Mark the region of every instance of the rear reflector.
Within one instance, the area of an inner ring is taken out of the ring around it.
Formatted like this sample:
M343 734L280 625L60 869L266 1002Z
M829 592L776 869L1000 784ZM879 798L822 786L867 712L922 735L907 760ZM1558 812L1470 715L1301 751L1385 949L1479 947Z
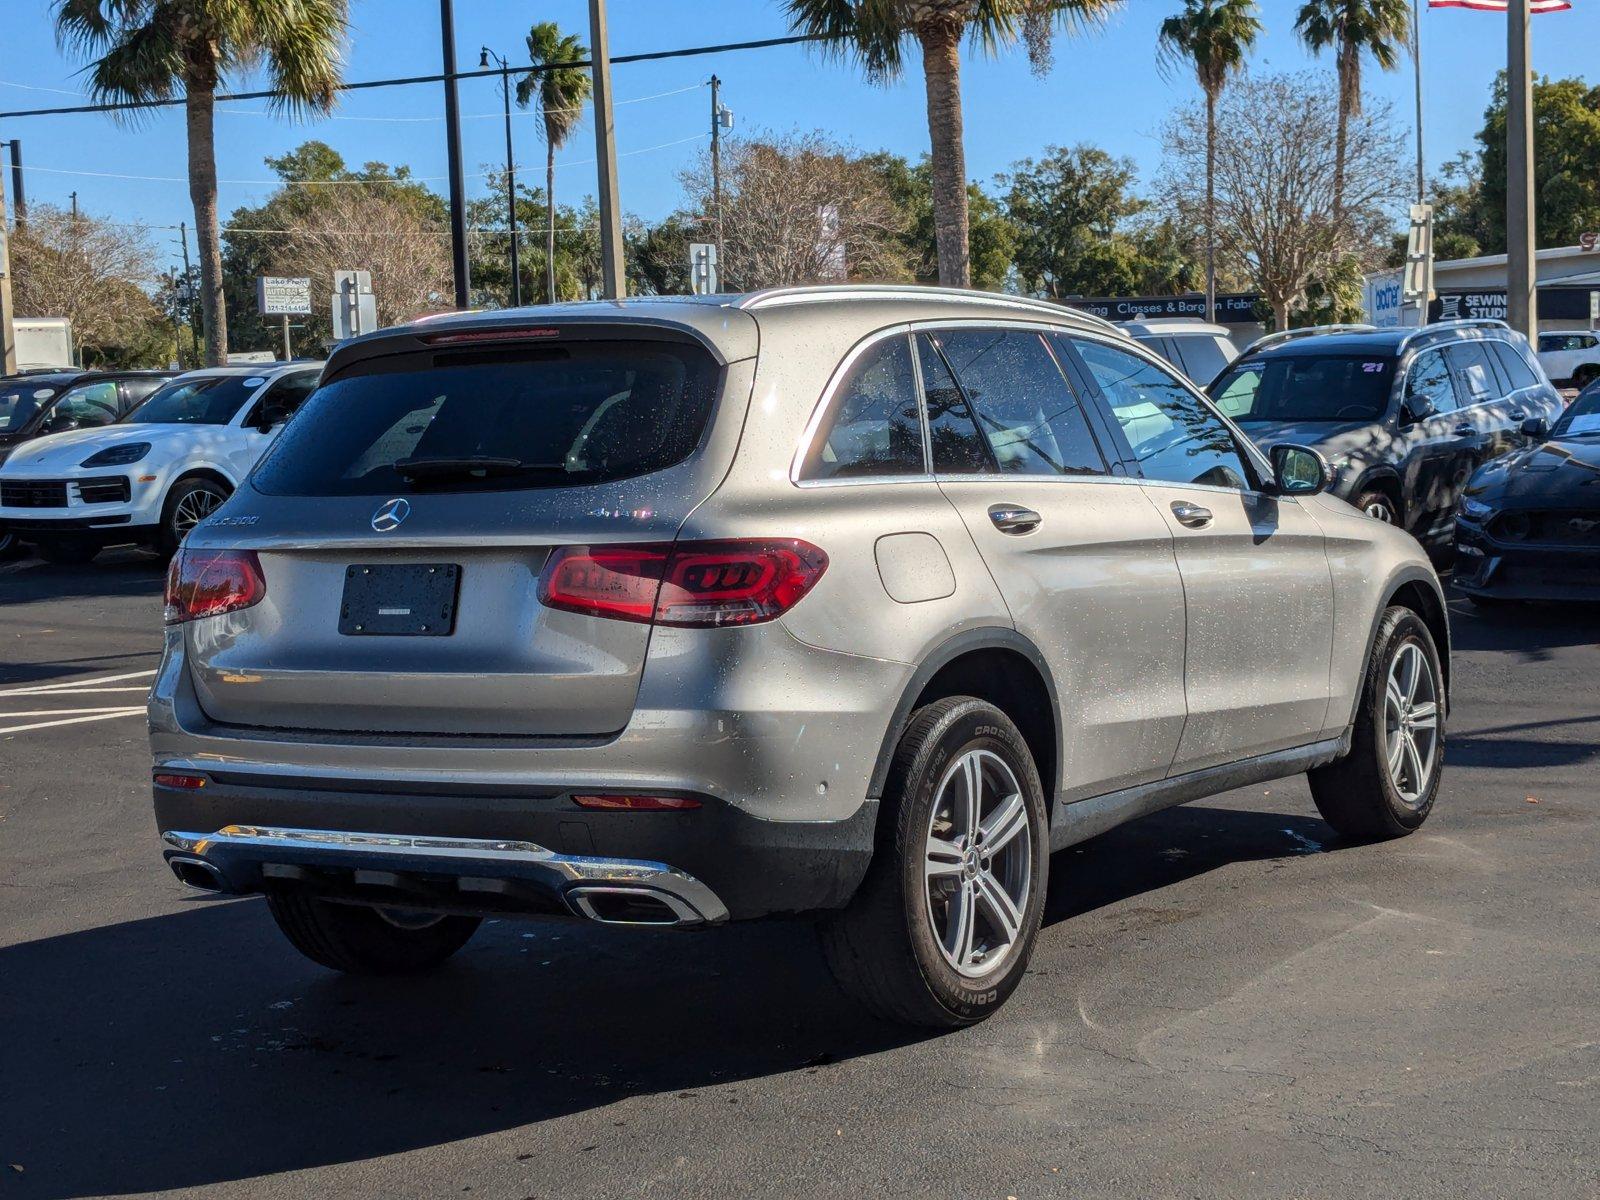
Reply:
M154 783L158 786L186 790L197 790L203 788L207 785L207 780L204 776L188 774L166 773L156 773L153 777Z
M686 627L716 627L750 625L774 619L793 607L819 581L829 562L824 551L801 540L737 540L563 548L550 556L541 575L538 598L547 607L614 619Z
M580 807L593 810L662 811L685 811L701 808L701 802L694 798L639 795L574 795L571 800Z
M164 618L167 624L180 623L240 610L258 604L265 596L265 583L258 557L254 551L216 550L189 550L181 547L169 566L166 588Z

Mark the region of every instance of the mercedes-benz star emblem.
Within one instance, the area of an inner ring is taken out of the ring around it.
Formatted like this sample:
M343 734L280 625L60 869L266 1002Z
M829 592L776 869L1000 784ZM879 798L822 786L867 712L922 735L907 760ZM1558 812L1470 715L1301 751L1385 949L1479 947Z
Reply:
M411 507L405 498L396 498L387 501L378 508L371 520L371 527L378 532L389 532L398 527L407 518Z

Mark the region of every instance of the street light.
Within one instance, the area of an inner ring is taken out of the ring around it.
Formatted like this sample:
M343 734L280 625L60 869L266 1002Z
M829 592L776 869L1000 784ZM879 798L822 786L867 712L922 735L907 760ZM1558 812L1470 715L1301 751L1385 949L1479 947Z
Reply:
M510 239L510 266L511 280L510 299L513 307L520 307L522 303L517 220L515 202L515 179L510 102L509 65L505 59L491 51L486 46L480 48L480 68L489 68L491 58L497 63L502 73L502 87L504 104L508 205L508 224Z

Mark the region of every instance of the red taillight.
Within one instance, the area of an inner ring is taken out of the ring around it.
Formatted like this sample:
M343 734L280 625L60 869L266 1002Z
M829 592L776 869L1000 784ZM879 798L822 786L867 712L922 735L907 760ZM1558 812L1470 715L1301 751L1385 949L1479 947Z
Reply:
M686 627L717 627L754 624L774 619L793 607L820 579L829 562L824 551L798 539L773 540L743 540L564 548L553 553L540 578L539 597L544 606L608 618Z
M685 811L701 808L701 802L697 799L682 797L637 795L574 795L571 800L580 807L592 810L651 811Z
M153 777L154 784L164 787L185 790L198 790L207 786L207 780L204 776L188 774L168 773L156 773Z
M265 596L265 583L258 557L254 551L217 550L190 550L180 548L170 565L167 579L164 614L166 623L175 624L240 610L259 603Z

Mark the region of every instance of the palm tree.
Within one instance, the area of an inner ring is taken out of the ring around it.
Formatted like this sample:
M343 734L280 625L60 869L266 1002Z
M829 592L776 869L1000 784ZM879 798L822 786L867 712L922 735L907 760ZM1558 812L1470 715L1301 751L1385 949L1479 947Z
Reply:
M1105 16L1120 4L1122 0L785 0L791 26L798 32L821 38L830 50L858 60L871 81L887 83L903 71L905 52L914 41L921 47L931 147L933 206L940 283L950 286L970 285L968 196L964 152L960 85L961 43L964 36L989 53L1024 39L1036 71L1048 67L1051 36L1058 25L1069 29Z
M1164 66L1171 67L1179 63L1193 70L1206 98L1207 173L1206 224L1207 254L1206 319L1214 322L1216 305L1215 172L1216 106L1229 78L1244 69L1246 56L1263 28L1255 0L1184 0L1183 11L1163 21L1158 34L1159 54Z
M526 42L531 65L535 68L518 80L516 95L518 104L525 109L534 104L542 121L547 147L547 172L546 205L547 209L546 266L547 298L551 304L556 302L555 243L556 209L554 194L555 156L581 122L583 107L591 92L592 78L585 69L566 65L587 60L588 48L574 35L563 35L554 22L541 22L531 26Z
M347 0L65 0L55 0L57 39L94 59L89 78L94 99L104 102L143 102L169 100L181 89L186 107L189 185L199 247L206 362L216 366L226 361L227 337L218 215L213 115L215 95L231 72L262 67L275 94L272 107L289 113L324 112L333 107L341 77L341 50L347 23Z
M1329 47L1335 47L1339 88L1339 105L1336 143L1334 207L1336 219L1342 211L1349 119L1362 113L1361 69L1363 53L1369 53L1382 70L1394 70L1399 63L1401 50L1409 44L1411 15L1407 0L1305 0L1294 27L1308 49L1316 54Z

